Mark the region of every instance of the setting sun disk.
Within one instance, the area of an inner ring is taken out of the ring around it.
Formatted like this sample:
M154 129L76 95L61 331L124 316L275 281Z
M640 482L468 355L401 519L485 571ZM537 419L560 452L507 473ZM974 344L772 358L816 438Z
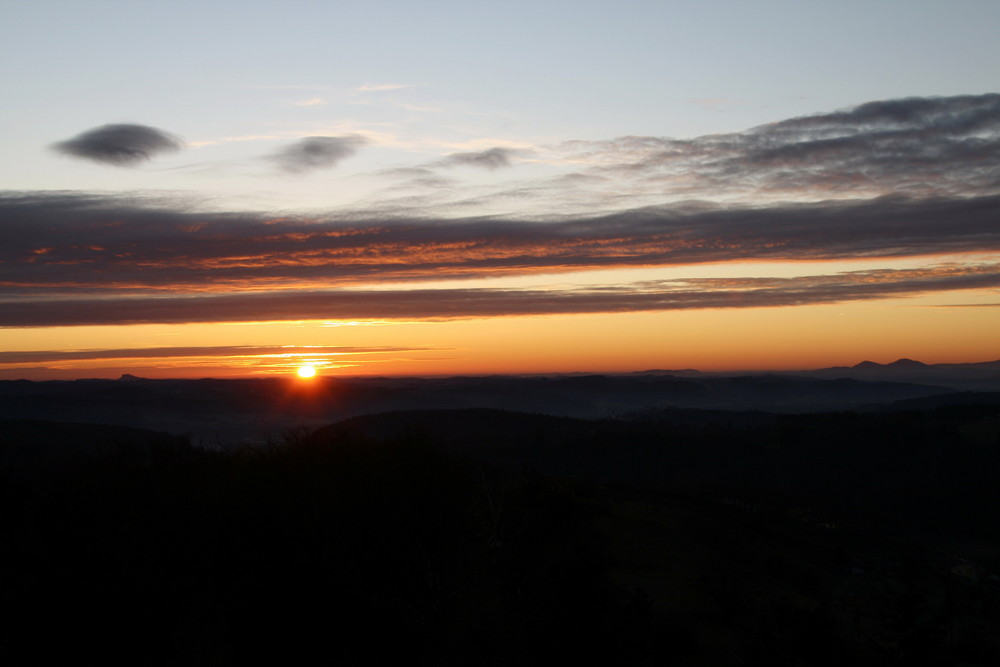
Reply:
M302 378L310 378L316 376L316 370L314 366L310 365L303 365L298 367L297 371L297 375Z

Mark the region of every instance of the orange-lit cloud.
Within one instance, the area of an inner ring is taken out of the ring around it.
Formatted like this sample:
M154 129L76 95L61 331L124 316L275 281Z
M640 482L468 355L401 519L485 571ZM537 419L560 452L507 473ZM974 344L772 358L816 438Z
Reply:
M117 375L124 369L159 376L173 376L207 372L213 375L262 375L289 374L306 363L317 370L337 370L405 361L418 362L430 355L430 359L439 358L444 348L393 346L249 346L224 345L214 346L143 347L112 349L46 350L0 351L0 377L22 377L26 374L50 377L79 374Z
M121 200L93 195L27 194L0 197L0 300L28 294L107 293L153 289L189 290L217 284L220 290L349 285L377 281L475 277L631 266L677 265L738 260L819 260L913 256L1000 251L1000 197L914 199L902 197L754 207L724 207L705 204L626 211L616 214L541 222L495 218L429 219L328 218L274 218L249 214L199 213L160 207L141 207Z
M330 346L192 346L188 347L160 347L105 349L9 351L0 352L0 365L15 364L93 360L142 359L237 357L242 358L286 358L294 361L305 357L324 358L343 355L378 354L429 350L437 348Z
M1000 288L1000 264L966 266L951 264L912 270L874 270L792 278L732 278L649 281L600 287L533 290L529 289L433 289L248 292L205 296L180 295L165 297L81 298L69 300L22 300L0 303L0 327L31 327L124 324L298 320L421 319L441 320L458 318L583 313L610 313L718 308L748 308L833 303L951 291Z

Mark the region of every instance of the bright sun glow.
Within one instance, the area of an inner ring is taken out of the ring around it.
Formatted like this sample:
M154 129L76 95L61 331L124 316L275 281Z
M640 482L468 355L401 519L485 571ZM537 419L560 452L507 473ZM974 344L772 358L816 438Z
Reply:
M316 370L314 366L310 365L303 365L298 367L297 372L298 376L302 378L310 378L316 376Z

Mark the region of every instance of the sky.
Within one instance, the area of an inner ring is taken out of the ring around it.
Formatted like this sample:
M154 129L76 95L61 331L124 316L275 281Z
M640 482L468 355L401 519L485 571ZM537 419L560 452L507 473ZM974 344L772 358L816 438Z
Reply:
M933 364L1000 359L1000 51L994 42L1000 3L986 0L746 1L434 1L416 2L0 0L0 149L0 379L282 376L310 363L323 375L430 375L638 371L654 369L757 370L808 369L909 357Z

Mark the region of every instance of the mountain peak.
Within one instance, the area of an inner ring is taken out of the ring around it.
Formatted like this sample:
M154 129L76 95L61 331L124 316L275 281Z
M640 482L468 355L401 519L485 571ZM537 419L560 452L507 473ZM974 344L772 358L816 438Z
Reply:
M851 369L862 370L887 369L904 370L908 369L927 368L928 364L907 358L901 358L888 364L882 364L875 362L866 360L854 365Z
M922 362L906 358L902 358L888 364L888 367L895 368L920 368L928 366Z

